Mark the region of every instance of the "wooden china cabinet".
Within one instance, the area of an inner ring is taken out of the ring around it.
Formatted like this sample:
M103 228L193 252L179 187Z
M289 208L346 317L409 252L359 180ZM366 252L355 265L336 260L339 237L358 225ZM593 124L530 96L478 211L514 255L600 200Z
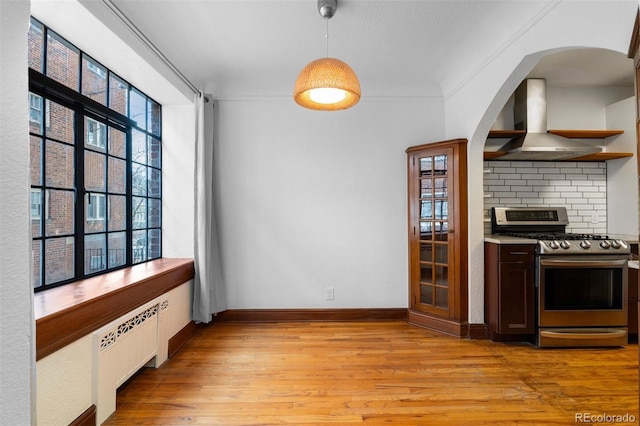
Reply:
M409 323L460 337L468 335L468 314L467 269L468 256L467 227L467 139L456 139L411 147L406 150L408 158L408 211L409 257Z

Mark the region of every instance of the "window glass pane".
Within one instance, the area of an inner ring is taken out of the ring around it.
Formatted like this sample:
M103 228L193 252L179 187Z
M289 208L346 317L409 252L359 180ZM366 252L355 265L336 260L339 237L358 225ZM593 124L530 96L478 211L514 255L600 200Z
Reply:
M41 189L37 188L32 188L30 192L30 207L31 227L31 231L32 237L36 238L41 236L41 226L43 201L42 200L42 193Z
M137 126L142 130L146 130L146 112L147 108L146 103L146 97L140 92L134 88L131 88L130 93L130 105L129 118L135 121Z
M61 238L52 238L45 240L45 284L49 285L58 282L74 278L74 256L75 246L73 237L63 237Z
M32 243L32 271L33 287L36 288L42 285L41 279L42 259L42 240L33 240Z
M105 194L95 193L87 193L85 197L85 232L89 233L100 232L104 232L106 225L105 221L106 217L106 198Z
M48 140L46 142L46 154L45 158L46 166L46 185L52 187L74 189L74 153L73 146L72 146Z
M433 218L433 202L431 201L421 201L420 218L422 219L426 219Z
M30 177L32 185L42 185L42 140L40 137L32 136L30 138Z
M41 73L43 72L43 35L44 33L42 24L31 18L28 34L28 66L33 69Z
M160 131L161 125L160 127L161 120L160 109L160 105L148 98L148 108L149 132L156 136L160 136Z
M68 42L51 30L47 30L47 58L46 75L74 90L78 91L79 85L79 51Z
M119 232L117 233L112 233L108 234L108 262L107 267L111 268L124 265L126 264L126 232Z
M442 308L447 308L448 306L448 288L436 287L436 301L435 305Z
M448 196L447 187L448 178L436 178L435 180L434 178L435 186L435 197L446 197Z
M132 222L133 229L141 229L147 227L147 207L146 198L138 197L133 197L132 216Z
M109 154L115 156L122 158L126 158L126 134L119 130L109 127Z
M83 54L82 65L82 94L106 106L107 69L87 56Z
M46 134L47 138L69 143L74 144L74 111L54 102L46 100L45 105L45 114Z
M109 99L108 106L113 110L123 115L127 116L127 97L129 85L123 80L118 77L112 73L109 73Z
M112 193L117 193L124 194L126 191L126 161L110 157L108 159L108 191Z
M126 197L124 196L109 195L108 199L109 199L108 227L109 231L117 231L126 229Z
M132 263L139 263L147 259L147 239L146 237L147 233L146 229L141 231L133 231L132 236Z
M449 245L438 244L436 246L435 244L436 252L436 257L435 262L440 263L448 263L448 251Z
M105 234L98 234L94 235L85 236L84 263L84 274L92 274L106 269L106 247Z
M161 250L160 251L161 245L161 233L159 229L152 229L154 230L149 230L148 235L148 259L152 259L159 258Z
M447 156L445 155L439 155L434 157L434 164L435 174L438 175L445 175L447 171Z
M106 146L107 134L107 128L105 124L92 119L85 116L85 147L101 151L105 151Z
M143 133L134 129L132 132L132 160L139 163L143 164L147 164L147 136Z
M419 159L420 163L420 175L423 176L428 176L432 175L433 163L432 157L425 157Z
M45 220L45 236L71 235L74 231L74 191L45 190L45 208L43 220Z
M29 92L29 130L31 133L35 133L39 135L43 135L43 98L40 96Z
M157 199L148 199L148 228L161 227L161 217L160 212L161 204L161 200Z
M85 151L85 189L88 191L97 191L104 192L105 190L106 176L106 155L90 151Z
M147 196L147 167L140 165L132 164L132 191L133 195L140 195Z
M149 136L148 151L148 164L155 167L160 168L161 166L161 142L157 139Z
M160 170L152 168L148 168L149 175L148 182L148 197L161 197L161 175Z

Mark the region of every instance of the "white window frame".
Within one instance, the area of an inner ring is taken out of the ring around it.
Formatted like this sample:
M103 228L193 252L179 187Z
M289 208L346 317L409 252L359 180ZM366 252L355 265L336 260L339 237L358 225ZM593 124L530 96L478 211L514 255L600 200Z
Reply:
M88 196L86 214L86 221L101 221L105 220L106 214L106 201L105 194L97 193L93 193L91 192L86 195ZM90 206L96 206L92 209L90 209Z
M87 125L86 134L86 141L87 145L94 146L98 148L105 149L106 147L106 133L107 129L105 124L87 117L86 118ZM91 130L92 125L94 131Z
M40 188L31 188L30 204L31 218L33 220L40 220L42 216L42 201L41 197L42 193Z
M42 102L43 98L39 96L29 92L29 111L30 109L29 118L30 121L38 124L38 125L42 124Z

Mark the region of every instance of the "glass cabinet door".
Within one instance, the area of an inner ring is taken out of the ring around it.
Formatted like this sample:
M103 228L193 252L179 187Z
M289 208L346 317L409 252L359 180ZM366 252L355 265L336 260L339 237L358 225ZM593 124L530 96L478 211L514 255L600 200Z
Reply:
M408 315L409 323L453 335L466 336L469 329L467 318L468 309L467 264L468 255L467 230L467 139L453 139L414 146L407 149L408 196L409 278L409 304Z
M439 154L420 157L418 178L420 191L419 198L419 242L420 254L419 263L420 267L419 294L420 303L442 309L448 309L449 301L449 211L448 170L449 156L445 154Z

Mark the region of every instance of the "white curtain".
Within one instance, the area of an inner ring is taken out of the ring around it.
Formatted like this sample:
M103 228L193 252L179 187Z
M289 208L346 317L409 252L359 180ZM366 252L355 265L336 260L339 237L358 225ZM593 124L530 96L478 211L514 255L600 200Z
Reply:
M201 93L196 95L195 103L196 107L195 189L195 215L194 248L195 271L192 319L197 322L207 323L211 321L213 315L226 309L226 294L223 276L219 239L216 217L214 158L214 107L212 99L208 98Z

